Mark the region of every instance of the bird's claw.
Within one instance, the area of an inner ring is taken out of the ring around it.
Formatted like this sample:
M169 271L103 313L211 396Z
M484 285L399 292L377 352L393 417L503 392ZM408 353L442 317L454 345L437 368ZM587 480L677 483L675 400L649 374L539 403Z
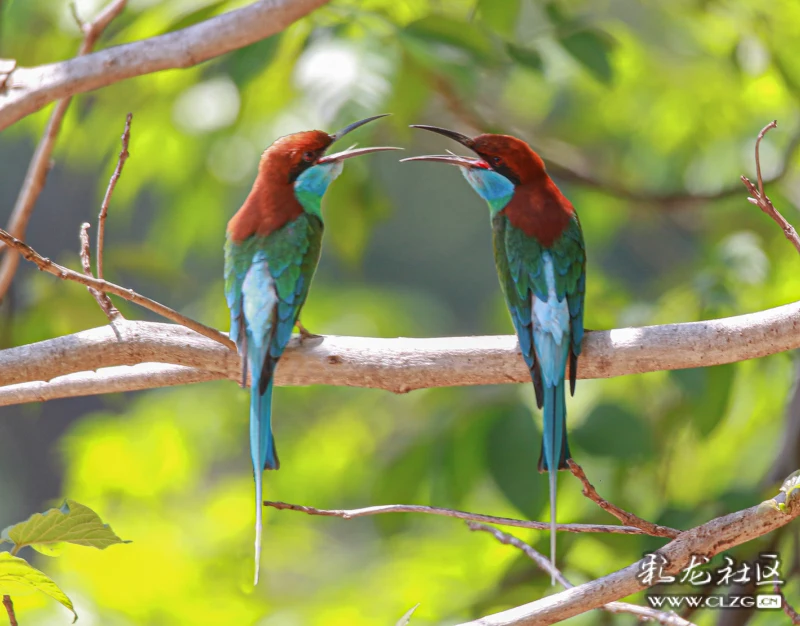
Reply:
M307 339L311 339L321 337L319 335L312 333L305 328L298 319L295 324L299 332L300 340L299 338L300 345Z

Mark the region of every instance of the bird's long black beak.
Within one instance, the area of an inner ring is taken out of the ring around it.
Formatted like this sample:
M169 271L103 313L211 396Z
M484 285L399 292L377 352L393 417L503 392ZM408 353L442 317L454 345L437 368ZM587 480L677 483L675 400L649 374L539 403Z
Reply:
M420 161L440 162L461 167L486 167L486 163L482 159L471 157L460 156L453 153L446 155L425 155L412 157L400 160L401 162ZM439 127L427 125L411 125L412 128L418 128L439 134L454 140L468 148L472 149L474 144L474 140L467 136L457 132Z
M439 127L428 125L411 125L410 128L418 128L439 134L454 140L468 148L472 149L474 145L474 140L467 136L457 132Z
M330 163L347 159L354 157L381 151L402 150L402 148L396 147L368 147L356 149L348 148L349 149L333 154L324 156L317 160L317 164ZM388 116L389 114L382 114L370 117L352 123L340 130L330 135L333 144L347 134L360 127L375 120Z
M388 116L389 114L382 114L370 117L352 123L340 130L330 135L332 143L337 141L347 134L364 125L378 119Z

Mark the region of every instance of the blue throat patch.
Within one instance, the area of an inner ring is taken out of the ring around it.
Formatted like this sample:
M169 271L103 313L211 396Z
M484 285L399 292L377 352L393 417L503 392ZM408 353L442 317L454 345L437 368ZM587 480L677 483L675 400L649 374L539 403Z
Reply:
M334 161L336 162L315 165L305 170L296 180L294 184L295 195L306 212L314 214L321 218L321 200L331 182L337 178L343 170L343 161Z
M515 188L513 183L506 177L492 170L470 167L460 167L462 173L471 186L489 205L492 215L496 214L506 206L513 196Z

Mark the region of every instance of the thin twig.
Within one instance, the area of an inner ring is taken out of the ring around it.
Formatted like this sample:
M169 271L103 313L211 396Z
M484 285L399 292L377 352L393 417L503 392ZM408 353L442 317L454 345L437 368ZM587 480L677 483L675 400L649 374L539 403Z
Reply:
M553 566L547 558L525 542L514 536L487 525L468 521L467 525L471 531L480 531L489 533L503 545L510 545L519 549L527 556L542 570L553 577L566 589L575 587L563 574L559 569ZM623 602L613 601L599 608L612 613L627 613L635 615L642 621L652 621L671 626L694 626L692 623L675 614L656 610L651 608Z
M3 603L6 609L9 618L10 626L18 626L14 610L13 603L9 595L3 595Z
M747 200L757 206L765 213L773 219L782 229L786 238L794 245L798 252L800 252L800 239L794 227L780 214L764 191L764 183L762 177L760 162L760 143L766 133L770 130L777 127L777 121L773 121L764 127L760 132L756 140L755 147L755 159L757 178L757 188L745 175L740 178L747 188L751 196Z
M520 520L510 518L498 517L444 508L420 505L383 505L347 510L331 510L299 505L276 501L264 501L263 505L280 510L292 510L306 513L313 516L329 516L347 519L390 513L417 513L437 515L477 522L482 522L538 530L550 530L550 524L545 522ZM561 532L586 533L647 534L643 529L626 526L586 524L557 524L556 529Z
M96 259L97 269L97 278L103 279L104 275L103 270L104 248L105 223L112 194L120 177L124 165L129 156L128 148L130 137L130 128L133 114L129 112L126 117L126 121L123 133L121 137L122 149L119 155L116 167L111 177L103 200L98 218L97 249Z
M38 198L45 184L46 178L51 166L51 155L65 114L72 99L68 97L57 101L48 122L44 133L31 160L24 181L8 223L7 229L15 238L24 239L26 228ZM77 55L82 56L90 52L105 29L111 22L125 7L127 0L112 0L91 24L83 26L84 37ZM19 264L19 254L8 248L0 265L0 301L5 297Z
M104 280L89 277L62 266L40 255L28 245L12 236L0 228L0 240L21 254L23 258L37 265L39 269L54 275L62 279L74 281L102 292L116 295L150 310L165 318L182 325L224 345L235 351L235 344L225 335L219 331L189 318L160 303L139 294L134 291L109 282Z
M618 519L624 524L638 528L648 535L673 539L679 536L682 531L652 523L622 509L604 499L599 495L594 487L589 481L580 465L570 458L567 463L573 475L580 480L583 485L583 495L594 502L603 509Z
M89 233L90 224L86 222L82 224L80 232L80 241L81 243L80 256L84 273L88 277L93 278L91 267ZM111 323L120 318L121 314L114 306L107 294L96 290L87 286L89 292L97 302L100 307Z
M796 625L800 624L800 615L787 601L779 585L775 584L773 587L773 593L779 595L781 598L783 611L791 621L791 624Z

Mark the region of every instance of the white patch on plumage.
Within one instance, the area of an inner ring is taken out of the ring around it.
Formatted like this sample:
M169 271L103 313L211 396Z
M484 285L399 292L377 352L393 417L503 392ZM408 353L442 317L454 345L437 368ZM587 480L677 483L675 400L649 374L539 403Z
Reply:
M269 272L266 260L257 254L252 265L248 270L242 285L243 301L243 312L249 337L259 351L264 347L264 343L274 322L275 308L278 302L278 298L273 279Z
M563 376L567 351L564 350L564 341L569 341L570 317L568 303L566 297L559 301L555 289L555 272L550 252L542 252L542 270L547 284L547 301L540 300L536 295L532 295L532 316L534 343L544 382L548 386L555 386Z

